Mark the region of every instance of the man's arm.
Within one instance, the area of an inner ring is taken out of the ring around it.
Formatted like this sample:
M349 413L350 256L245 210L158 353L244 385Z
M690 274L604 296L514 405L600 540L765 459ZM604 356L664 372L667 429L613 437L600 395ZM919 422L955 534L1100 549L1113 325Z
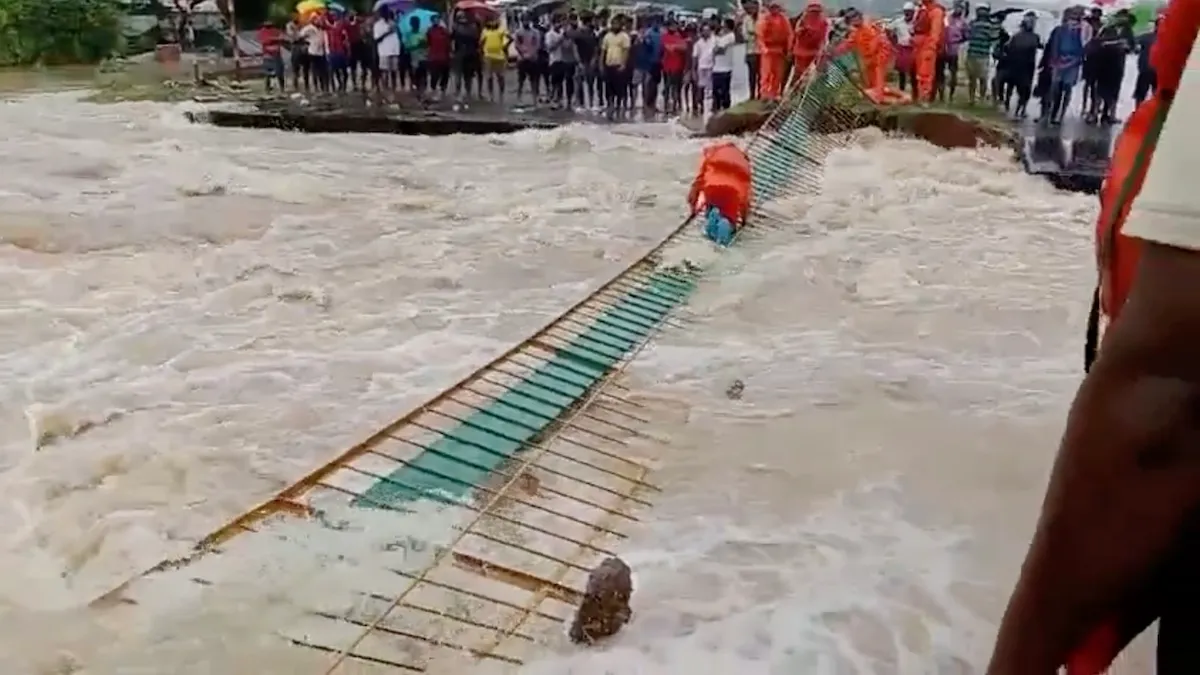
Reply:
M1200 167L1196 135L1190 126L1200 111L1200 75L1194 52L1125 232L1145 240L1134 285L1119 318L1111 325L1099 357L1077 393L1054 467L1038 527L1002 623L988 675L1053 675L1082 639L1135 594L1168 552L1183 524L1200 505L1200 201L1193 184Z
M1171 545L1185 517L1200 503L1200 292L1200 253L1147 243L1135 287L1119 320L1112 327L1099 358L1087 376L1071 409L1038 527L1016 588L1004 618L989 673L993 675L1052 675L1081 640L1137 588Z

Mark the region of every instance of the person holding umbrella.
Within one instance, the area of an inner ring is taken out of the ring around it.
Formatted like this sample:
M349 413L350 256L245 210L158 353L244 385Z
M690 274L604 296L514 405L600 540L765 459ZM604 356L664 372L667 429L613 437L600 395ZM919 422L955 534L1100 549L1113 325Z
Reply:
M454 26L452 32L452 66L454 74L456 96L470 96L473 82L477 82L477 96L482 97L482 80L481 41L480 32L474 19L462 10L454 13Z
M325 30L325 20L323 16L317 16L301 28L299 36L308 45L309 64L316 89L324 93L329 91L329 77L327 41Z
M307 39L301 36L302 26L298 18L292 18L285 27L285 34L291 53L291 66L293 90L299 91L302 83L305 91L310 91L311 71Z

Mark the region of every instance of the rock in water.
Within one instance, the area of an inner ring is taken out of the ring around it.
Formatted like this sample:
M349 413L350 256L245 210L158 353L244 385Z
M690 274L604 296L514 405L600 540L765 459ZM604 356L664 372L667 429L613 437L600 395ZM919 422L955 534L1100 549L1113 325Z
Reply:
M773 101L751 99L711 116L705 125L704 136L713 137L748 134L758 130L770 117L773 113L777 104Z
M633 588L630 567L617 557L609 557L602 561L589 575L584 597L578 608L568 635L573 642L589 644L617 633L631 618L630 600Z

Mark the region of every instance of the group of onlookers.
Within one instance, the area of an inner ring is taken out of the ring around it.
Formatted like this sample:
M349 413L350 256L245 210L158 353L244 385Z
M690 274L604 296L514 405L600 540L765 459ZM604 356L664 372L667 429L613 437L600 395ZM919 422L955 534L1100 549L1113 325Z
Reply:
M546 100L555 105L603 108L611 113L638 107L672 113L702 114L711 95L711 109L715 111L730 107L736 38L733 20L680 21L673 15L644 17L638 20L624 15L609 17L605 14L571 13L537 19L527 16L520 18L510 41L516 54L517 98L525 97L526 85L533 100Z
M1074 88L1083 82L1083 116L1088 123L1114 123L1128 53L1138 53L1138 72L1133 98L1140 103L1154 86L1155 78L1149 63L1149 52L1155 38L1157 25L1135 38L1131 13L1120 9L1106 18L1100 8L1069 7L1062 12L1061 22L1044 41L1037 29L1037 13L1030 11L1023 13L1016 32L1009 34L987 4L976 6L974 18L967 20L968 3L956 1L946 22L936 76L936 98L953 102L957 88L960 59L964 59L969 104L990 102L1025 118L1030 98L1041 99L1041 121L1060 123L1070 103ZM896 48L896 69L902 90L912 80L912 62L907 58L911 42L911 28L916 8L911 4L904 5L903 15L888 26Z
M268 91L275 86L286 89L289 69L292 89L325 93L338 93L354 90L391 92L412 89L420 93L430 91L446 93L452 80L457 93L482 92L485 79L491 89L498 80L502 88L507 56L504 51L505 35L494 17L479 18L467 12L457 12L450 27L438 16L431 20L417 14L398 18L385 6L373 15L361 15L351 12L337 16L325 14L303 22L292 20L282 29L272 24L265 24L258 30ZM284 58L285 48L291 56L287 64Z
M968 19L969 3L960 0L954 3L941 32L941 42L936 59L933 98L938 101L953 101L957 93L960 69L965 73L968 103L972 105L991 100L1009 100L1013 92L1018 92L1018 110L1022 112L1032 89L1032 76L1041 44L1035 31L1036 15L1031 12L1024 14L1019 34L1010 36L1005 32L987 4L978 4L973 17ZM918 9L912 2L904 4L902 15L889 24L888 30L896 46L897 56L895 66L901 90L911 83L914 99L917 95L911 55L912 27ZM1028 70L1029 80L1020 76Z
M736 33L733 18L683 22L671 15L634 19L624 15L610 16L605 12L516 17L514 30L503 28L497 17L458 12L449 26L437 17L430 26L421 26L419 16L397 18L384 6L376 15L322 15L303 22L293 20L283 28L265 23L259 31L268 89L289 87L298 90L337 93L355 89L446 94L452 81L455 95L484 97L503 100L508 88L507 73L516 71L516 96L555 106L605 109L611 112L641 107L676 113L703 113L710 99L713 112L730 107ZM408 30L399 30L406 19L413 22Z

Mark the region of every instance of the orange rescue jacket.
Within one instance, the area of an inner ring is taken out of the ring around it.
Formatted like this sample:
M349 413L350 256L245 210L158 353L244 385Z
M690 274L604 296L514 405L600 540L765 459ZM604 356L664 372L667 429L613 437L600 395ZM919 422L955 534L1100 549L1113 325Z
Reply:
M913 35L914 48L921 49L937 48L941 45L945 24L945 9L938 3L934 1L922 2L915 17L912 31Z
M825 43L829 28L828 22L824 15L822 5L810 2L801 18L796 21L793 36L792 51L795 56L811 59L820 52Z
M792 37L791 27L787 16L780 11L773 9L760 13L757 26L757 36L760 53L764 55L782 57L788 53Z

